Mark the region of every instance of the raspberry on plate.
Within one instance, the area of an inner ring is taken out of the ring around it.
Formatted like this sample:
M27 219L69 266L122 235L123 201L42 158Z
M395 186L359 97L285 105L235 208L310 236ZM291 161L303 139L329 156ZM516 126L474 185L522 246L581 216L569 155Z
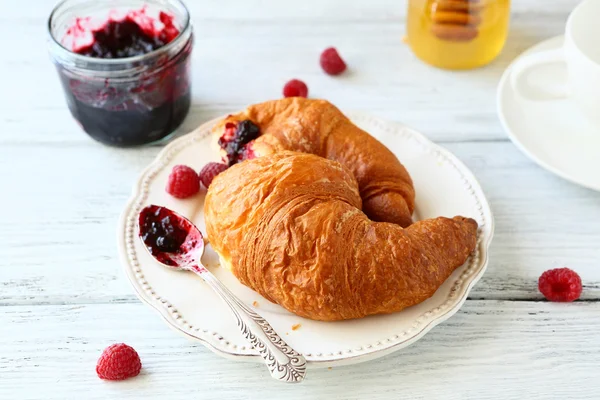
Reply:
M332 75L338 75L345 71L347 67L345 63L337 51L334 47L330 47L323 51L320 57L320 64L323 69L327 74Z
M568 268L558 268L545 271L540 277L538 283L538 287L540 291L549 301L558 302L571 302L578 299L580 297L582 290L582 282L580 276L574 271Z
M123 343L118 343L110 346L105 349L97 362L96 369L97 374L101 379L110 380L122 380L136 376L140 373L141 367L141 362L138 353L131 347Z
M190 167L183 165L177 165L173 167L168 179L166 187L166 192L177 198L183 199L191 196L195 194L199 191L200 187L198 179L198 174Z
M205 188L209 189L208 188L215 177L229 167L226 164L214 162L210 162L203 167L199 174L199 180Z
M285 98L292 97L302 97L306 98L308 95L308 88L306 84L302 81L297 79L292 79L286 83L283 89L283 94Z

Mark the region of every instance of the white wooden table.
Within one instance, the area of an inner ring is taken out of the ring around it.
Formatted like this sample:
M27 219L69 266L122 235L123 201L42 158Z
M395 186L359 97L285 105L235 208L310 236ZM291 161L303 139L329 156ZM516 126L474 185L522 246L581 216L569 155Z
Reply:
M332 0L272 1L254 0L188 1L195 25L193 108L181 131L187 132L203 121L279 95L284 82L299 77L308 83L311 96L327 98L345 110L360 110L413 126L452 151L470 167L481 182L496 215L496 230L489 269L459 313L412 346L380 360L350 367L311 371L302 386L287 386L271 380L264 366L228 361L171 331L156 313L137 300L122 271L116 255L116 222L136 177L160 150L159 146L127 150L104 147L88 138L70 117L57 78L45 49L46 19L53 5L51 0L4 2L0 19L0 207L0 399L104 399L108 398L187 399L318 399L422 399L600 399L600 194L565 182L533 164L508 141L495 113L495 88L503 70L516 55L537 42L561 33L567 16L577 1L518 0L513 6L512 30L503 54L489 67L469 72L450 72L433 69L418 61L402 41L406 3L388 0ZM95 363L102 349L113 342L127 342L140 352L144 368L140 377L124 382L103 382L95 376ZM584 282L583 299L573 304L546 303L537 291L537 279L543 270L566 265L580 272ZM341 78L332 79L321 72L317 61L321 49L336 45L352 70Z

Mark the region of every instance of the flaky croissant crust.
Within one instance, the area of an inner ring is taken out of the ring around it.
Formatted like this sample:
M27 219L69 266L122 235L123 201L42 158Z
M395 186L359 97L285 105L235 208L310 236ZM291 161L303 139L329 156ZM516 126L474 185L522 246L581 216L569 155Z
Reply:
M293 313L311 319L328 321L358 318L373 314L394 312L419 303L430 297L457 267L463 264L476 246L477 224L474 220L462 217L433 219L417 222L406 228L391 223L371 221L362 211L359 185L353 174L339 163L309 154L284 151L236 164L221 174L210 184L204 207L208 239L223 261L242 283Z
M287 98L249 106L244 112L229 116L214 127L214 134L220 136L224 131L225 125L248 119L260 127L261 136L249 145L255 155L260 156L284 150L310 153L339 162L347 168L357 180L360 193L363 203L363 210L372 220L396 223L406 227L412 223L415 195L412 180L404 167L393 153L373 137L355 125L338 109L328 101L299 98Z

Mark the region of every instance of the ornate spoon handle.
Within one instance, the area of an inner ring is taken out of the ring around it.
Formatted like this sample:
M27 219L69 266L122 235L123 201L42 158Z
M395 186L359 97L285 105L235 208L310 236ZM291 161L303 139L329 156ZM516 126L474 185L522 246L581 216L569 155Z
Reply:
M239 328L246 339L259 353L266 363L272 377L283 382L294 383L301 382L306 374L306 361L303 356L292 348L277 334L266 320L244 304L226 287L203 266L192 269L197 274L219 295L230 308L236 317Z

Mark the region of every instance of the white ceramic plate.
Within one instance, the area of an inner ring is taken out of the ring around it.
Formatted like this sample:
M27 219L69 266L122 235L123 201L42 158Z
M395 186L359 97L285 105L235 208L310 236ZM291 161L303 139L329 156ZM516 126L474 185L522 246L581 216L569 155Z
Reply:
M479 185L469 170L449 152L432 143L420 134L399 124L383 122L363 115L354 115L353 121L379 139L398 156L413 177L416 191L417 215L421 218L462 215L476 219L480 226L478 243L476 252L465 265L457 269L431 299L398 313L340 322L318 322L301 318L268 301L253 291L240 284L230 272L218 266L218 259L209 246L202 262L245 303L256 308L288 343L305 356L311 368L355 363L380 357L402 348L416 341L432 328L455 313L466 299L470 289L483 274L488 262L488 250L493 234L493 219L489 206ZM158 265L147 253L137 235L136 221L139 211L147 204L164 205L188 217L204 231L203 198L201 194L190 199L178 200L169 196L164 189L169 172L175 164L186 164L198 170L209 161L217 161L219 157L212 146L209 130L215 121L211 121L189 134L170 143L143 173L134 188L133 195L123 212L118 231L118 250L127 275L140 299L157 310L171 327L203 343L218 354L240 360L262 361L253 348L249 347L239 332L233 316L227 308L201 279L192 274L170 270Z
M497 97L498 113L502 124L511 140L529 157L541 166L563 178L591 189L600 190L600 129L592 125L570 99L551 100L541 101L535 100L541 91L552 91L553 87L562 85L566 78L566 69L564 65L554 64L539 69L526 80L520 80L518 88L523 95L515 92L510 79L511 67L507 68L498 86ZM540 43L523 53L524 55L561 47L565 36L559 36ZM513 64L519 60L522 56L515 60Z

